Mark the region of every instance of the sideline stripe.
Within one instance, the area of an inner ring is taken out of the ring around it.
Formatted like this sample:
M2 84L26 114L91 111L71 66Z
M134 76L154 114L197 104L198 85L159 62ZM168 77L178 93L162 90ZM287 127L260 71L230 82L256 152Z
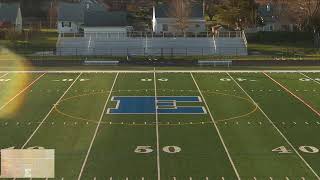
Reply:
M209 108L208 104L207 104L205 99L200 88L197 83L192 73L190 71L190 74L198 90L208 111L209 117L210 115L211 120L213 123L216 130L221 141L227 155L231 164L238 179L239 180L241 179L239 174L236 168L229 152L223 139L219 129L217 125Z
M309 104L301 98L295 94L293 93L287 88L279 82L272 78L272 77L265 73L262 73L266 76L271 80L282 88L287 92L297 99L310 109L320 117L320 112L319 112Z
M156 72L154 68L154 83L155 95L154 100L155 98L155 109L156 125L156 131L157 147L157 172L158 180L161 180L160 171L160 152L159 148L160 150L159 135L159 124L157 108L157 85Z
M207 73L228 73L226 72L235 73L260 73L264 72L277 73L296 73L300 72L311 73L320 73L320 70L156 70L156 73ZM47 71L40 71L42 70L36 71L0 71L0 73L152 73L155 71L152 69L149 70L93 70L95 71L89 70L69 70L71 71L66 70L56 71L57 70Z
M300 74L310 79L314 82L318 84L320 84L320 82L316 80L313 78L312 78L301 72L299 72Z
M278 132L283 138L287 143L294 151L305 164L317 178L318 179L320 180L320 178L319 176L308 163L301 155L292 144L284 135L280 130L269 117L256 102L242 87L229 73L227 73L229 76L238 87L251 99L253 103L255 103L264 116L267 118L270 123Z
M78 178L78 180L80 180L84 169L89 155L91 150L99 128L104 115L106 110L107 105L111 96L112 92L118 77L119 73L117 73L115 78L114 79L113 83L108 96L105 103L101 114L100 117L98 124L96 128L92 139L89 147L85 158L80 171Z
M22 149L26 148L25 147L29 142L38 130L49 116L51 113L55 108L55 107L62 99L71 88L77 81L82 74L81 72L77 77L71 84L68 88L58 100L56 103L57 104L54 104L50 110L40 123L37 127L33 132L31 135L21 148Z
M25 91L36 82L43 76L47 73L45 73L41 75L33 81L18 93L7 102L3 105L0 107L0 111L4 108L16 98Z

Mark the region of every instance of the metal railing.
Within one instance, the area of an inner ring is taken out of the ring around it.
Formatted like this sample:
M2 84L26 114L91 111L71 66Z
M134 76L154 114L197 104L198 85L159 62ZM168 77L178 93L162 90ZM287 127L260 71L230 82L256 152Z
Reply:
M214 32L216 33L210 31L204 32L186 32L182 33L176 32L163 32L159 33L143 31L131 31L127 32L103 32L71 33L60 33L61 37L64 38L75 38L82 37L86 38L113 39L134 38L187 38L211 38L214 36L218 38L218 37L229 38L242 38L243 36L243 32L241 31Z
M220 55L227 55L238 56L247 55L247 51L246 48L240 47L223 47L219 48L215 47L205 47L183 48L126 48L68 48L62 47L64 48L57 48L53 53L54 55L59 56L84 56L82 55L89 56L197 56Z
M245 33L245 31L242 31L242 38L244 42L246 48L247 46L248 48L248 44L247 39Z
M216 37L227 38L243 38L243 31L222 31L220 32L219 30L216 34Z

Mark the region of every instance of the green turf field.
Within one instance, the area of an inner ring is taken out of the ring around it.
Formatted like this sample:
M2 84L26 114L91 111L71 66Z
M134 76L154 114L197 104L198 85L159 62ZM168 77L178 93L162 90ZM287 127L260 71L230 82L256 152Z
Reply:
M239 179L278 180L319 180L320 169L320 72L284 72L226 71L216 72L204 71L198 72L158 71L52 72L3 72L0 75L0 148L36 148L55 149L55 179L60 180L78 179L91 180L231 180ZM167 98L195 98L200 101L160 100ZM124 104L124 100L114 101L116 97L131 98L132 105ZM151 103L136 104L147 96ZM191 111L179 112L181 107L190 107ZM201 107L203 111L195 111L192 107Z

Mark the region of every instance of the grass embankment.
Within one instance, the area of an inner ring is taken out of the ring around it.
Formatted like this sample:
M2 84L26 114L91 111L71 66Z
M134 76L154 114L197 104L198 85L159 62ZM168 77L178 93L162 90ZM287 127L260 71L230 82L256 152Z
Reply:
M12 38L12 40L0 40L0 45L4 47L19 53L19 54L24 55L32 54L41 51L51 51L56 47L56 43L58 38L58 34L56 30L50 29L43 29L39 32L33 32L29 30L25 30L22 34Z
M315 47L312 34L311 33L295 32L258 32L260 33L248 34L248 50L250 55L262 56L285 57L303 57L307 59L320 58L320 49Z

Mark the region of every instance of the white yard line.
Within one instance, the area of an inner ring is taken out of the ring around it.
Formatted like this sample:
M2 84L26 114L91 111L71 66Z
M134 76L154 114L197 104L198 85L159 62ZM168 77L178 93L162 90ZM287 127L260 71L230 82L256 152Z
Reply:
M235 73L260 73L264 72L277 73L297 73L301 72L308 73L320 73L320 70L156 70L156 73L207 73L228 73L226 72ZM44 71L38 70L40 71L0 71L0 73L152 73L155 71L151 69L149 70L64 70L58 71L54 70Z
M51 113L55 108L55 106L59 104L59 103L67 93L77 81L82 74L81 72L77 77L71 84L63 94L58 100L52 107L45 117L42 120L35 130L33 132L31 135L24 144L21 148L22 149L24 149L28 143L29 143L32 138L42 125L49 116Z
M314 82L318 84L320 84L320 82L315 80L315 79L308 76L300 71L299 73L305 77L308 78Z
M227 73L229 76L233 81L250 99L258 108L263 115L267 118L270 123L277 131L287 143L294 151L305 164L310 170L317 178L318 179L320 179L319 175L318 175L308 163L301 155L292 144L285 136L280 130L269 117L262 109L259 105L242 87L229 73Z
M207 109L207 111L216 130L223 146L230 162L236 175L238 179L239 180L241 179L239 174L232 159L227 147L223 139L219 129L214 119L209 107L203 94L194 77L192 73L190 73L193 80L198 90Z
M4 108L16 98L21 94L24 92L31 86L38 81L41 77L45 75L47 73L45 73L41 75L25 87L25 88L20 91L13 97L3 105L0 107L0 111Z
M155 102L155 109L156 125L156 134L157 144L156 142L157 148L157 179L160 180L161 180L160 171L160 151L159 134L159 122L157 108L157 85L156 80L157 82L156 76L156 72L154 69L154 84L155 94L154 92L155 98L154 96Z
M1 78L2 78L8 75L10 73L6 73L1 76L0 77Z
M309 104L301 98L292 92L287 88L279 82L275 80L275 79L268 75L269 74L264 73L265 77L266 76L272 81L278 85L291 95L301 102L316 114L320 117L320 112L319 112Z
M80 180L82 176L82 174L83 172L87 161L93 145L94 141L96 137L101 123L106 110L107 106L108 103L114 88L116 82L118 77L119 73L117 73L115 78L114 79L112 86L109 92L109 94L104 105L98 124L96 128L92 139L89 147L85 158L82 165L78 178L78 180Z

